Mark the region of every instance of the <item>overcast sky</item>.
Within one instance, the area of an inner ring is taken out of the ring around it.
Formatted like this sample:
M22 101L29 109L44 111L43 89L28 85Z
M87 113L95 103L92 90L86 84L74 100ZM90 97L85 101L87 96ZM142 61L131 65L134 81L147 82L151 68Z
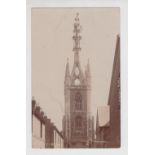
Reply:
M75 16L78 11L79 13L80 23L82 27L81 37L82 35L81 45L80 60L83 72L89 58L91 72L92 78L92 90L91 94L92 104L92 115L96 116L97 108L98 106L102 106L106 104L108 99L110 84L112 68L115 49L116 43L116 35L120 33L120 15L119 8L37 8L32 10L32 96L38 101L40 106L49 118L51 118L51 121L55 123L57 127L61 130L62 126L62 119L64 111L64 86L65 66L67 61L67 57L69 58L70 70L71 71L73 66L74 54L72 50L73 48L73 42L72 38L73 34L73 25Z

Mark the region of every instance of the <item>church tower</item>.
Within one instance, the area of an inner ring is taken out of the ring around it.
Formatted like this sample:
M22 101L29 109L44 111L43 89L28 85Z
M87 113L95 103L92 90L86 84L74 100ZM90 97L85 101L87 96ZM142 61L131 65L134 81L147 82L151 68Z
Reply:
M81 29L78 12L75 18L73 34L73 42L74 62L73 67L71 72L70 73L69 66L69 61L67 58L66 70L64 84L65 109L65 112L63 120L63 130L65 142L65 147L70 148L78 148L91 147L94 134L94 127L93 118L91 114L91 102L90 98L91 92L91 75L90 71L89 60L84 73L82 69L80 62L80 53L81 49L80 45L80 41L82 38L80 35Z

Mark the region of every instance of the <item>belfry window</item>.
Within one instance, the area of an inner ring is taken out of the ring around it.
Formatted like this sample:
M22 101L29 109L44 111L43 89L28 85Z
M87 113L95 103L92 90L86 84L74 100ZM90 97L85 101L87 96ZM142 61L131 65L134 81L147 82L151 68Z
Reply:
M74 82L74 83L76 86L80 85L80 81L77 77Z
M75 109L78 110L82 110L82 97L80 93L78 91L75 96Z
M82 118L79 116L77 116L75 120L75 124L76 128L81 128L82 126Z
M75 75L78 76L80 72L78 67L76 67L75 71Z

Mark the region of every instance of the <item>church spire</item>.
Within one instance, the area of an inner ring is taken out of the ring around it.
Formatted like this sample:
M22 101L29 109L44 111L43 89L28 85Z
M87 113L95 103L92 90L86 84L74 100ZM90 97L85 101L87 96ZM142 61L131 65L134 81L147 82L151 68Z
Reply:
M77 13L75 19L74 28L73 33L74 31L73 40L73 44L74 58L74 63L77 63L75 64L79 63L79 51L81 50L80 45L80 41L82 37L80 36L81 28L79 18L79 13Z

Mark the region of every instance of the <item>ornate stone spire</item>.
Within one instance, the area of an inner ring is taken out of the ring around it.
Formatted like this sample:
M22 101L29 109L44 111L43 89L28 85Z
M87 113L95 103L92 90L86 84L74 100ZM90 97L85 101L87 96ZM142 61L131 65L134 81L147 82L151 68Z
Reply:
M80 36L81 28L79 18L79 13L77 13L75 18L74 27L73 33L74 31L73 40L73 44L74 58L74 62L77 63L79 62L79 51L81 50L80 45L80 41L82 37Z
M80 84L84 84L84 77L82 69L80 64L79 53L81 49L80 45L81 35L80 37L81 28L79 18L79 14L77 13L75 18L74 21L74 28L73 33L74 31L73 38L73 43L74 59L74 63L71 75L71 83L74 84L76 79L76 81L78 80Z

